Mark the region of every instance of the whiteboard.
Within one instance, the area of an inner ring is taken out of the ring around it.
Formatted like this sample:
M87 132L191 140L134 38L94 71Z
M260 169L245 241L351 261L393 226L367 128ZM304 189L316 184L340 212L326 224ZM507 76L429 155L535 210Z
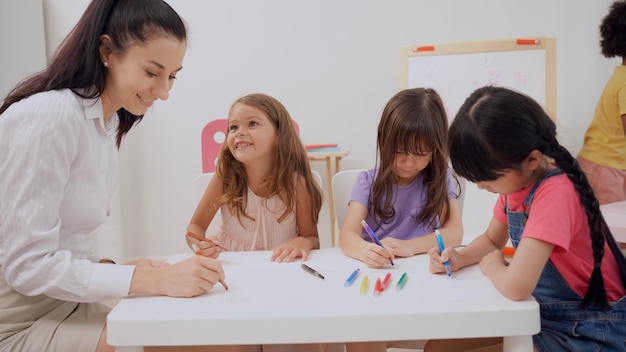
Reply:
M452 120L465 99L476 89L486 85L502 86L516 90L531 96L541 105L548 110L552 118L556 118L556 89L555 38L536 38L538 44L517 44L517 39L507 39L481 42L449 43L427 46L433 50L420 51L414 46L401 49L400 89L419 87L429 87L437 90L445 104L449 119Z

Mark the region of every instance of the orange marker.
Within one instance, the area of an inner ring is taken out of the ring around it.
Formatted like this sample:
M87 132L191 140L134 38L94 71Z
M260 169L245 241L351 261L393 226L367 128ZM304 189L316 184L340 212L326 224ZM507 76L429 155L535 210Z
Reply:
M206 237L195 234L189 231L187 231L186 236L190 237L199 241L207 241L207 239Z
M538 45L542 42L538 39L517 39L516 42L518 44L526 45L531 44Z
M516 250L512 247L507 247L509 246L502 248L502 252L503 256L508 257L512 257L514 255L515 251Z
M434 46L430 45L431 46L423 46L415 47L411 50L414 52L432 51L434 51Z
M197 240L200 241L204 241L211 242L222 250L224 249L218 245L212 240L207 239L207 238L197 234L195 234L189 231L187 231L186 236ZM196 254L201 254L197 252L200 250L196 251Z

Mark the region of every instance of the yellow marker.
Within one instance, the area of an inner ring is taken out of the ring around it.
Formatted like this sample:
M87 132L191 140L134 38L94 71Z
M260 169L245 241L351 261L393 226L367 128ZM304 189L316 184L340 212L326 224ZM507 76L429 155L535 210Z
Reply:
M368 289L368 277L367 275L363 277L362 283L360 289L360 293L361 295L365 295L367 293Z

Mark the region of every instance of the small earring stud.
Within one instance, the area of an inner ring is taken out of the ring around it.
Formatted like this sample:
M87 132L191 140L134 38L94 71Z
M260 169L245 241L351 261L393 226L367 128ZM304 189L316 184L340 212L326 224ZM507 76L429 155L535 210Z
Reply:
M104 67L108 67L108 62L103 62Z

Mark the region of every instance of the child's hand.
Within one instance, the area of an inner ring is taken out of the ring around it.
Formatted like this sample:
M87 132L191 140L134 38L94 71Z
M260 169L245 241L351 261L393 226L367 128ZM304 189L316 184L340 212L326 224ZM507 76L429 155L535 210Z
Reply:
M211 237L204 241L199 241L192 245L192 249L196 254L212 258L217 258L222 250L216 237Z
M140 267L162 267L170 265L167 262L155 261L148 259L141 259L137 260L131 261L125 264L131 265L134 265Z
M391 249L394 256L403 257L409 257L415 254L412 248L408 244L406 240L401 240L396 238L390 237L386 237L380 241L385 247Z
M459 254L455 249L450 247L445 249L443 253L439 253L439 247L433 247L426 253L430 256L429 267L429 271L434 274L443 273L447 273L443 263L448 261L451 271L455 271L457 267L455 264L457 260Z
M302 261L306 261L308 257L310 250L310 242L305 238L299 237L295 239L282 244L274 248L273 253L270 259L271 261L282 262L291 262L297 258L301 257Z
M483 274L488 277L498 268L501 268L508 265L508 263L502 254L501 250L494 250L483 257L479 263L479 266Z
M363 261L368 267L373 268L383 268L386 264L390 264L390 263L394 258L394 254L393 250L381 247L376 244L367 242L369 243L362 249Z

